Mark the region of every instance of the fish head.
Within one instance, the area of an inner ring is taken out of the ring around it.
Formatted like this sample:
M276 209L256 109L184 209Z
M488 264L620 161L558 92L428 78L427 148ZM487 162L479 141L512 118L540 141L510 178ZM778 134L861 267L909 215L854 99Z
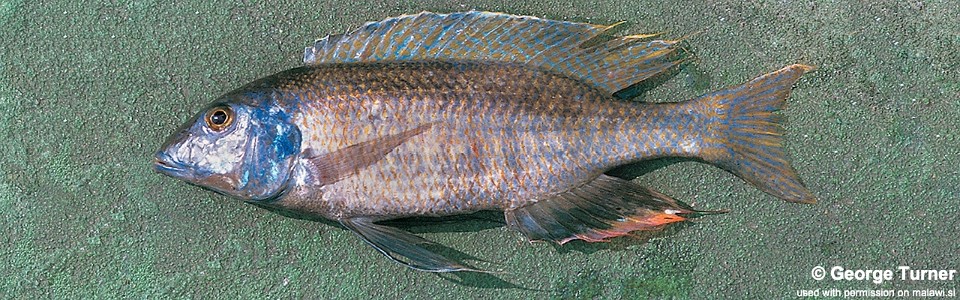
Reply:
M294 164L300 152L301 132L280 109L268 105L264 107L236 102L219 101L200 112L171 135L156 154L153 167L157 172L246 201L261 201L279 197L285 190Z

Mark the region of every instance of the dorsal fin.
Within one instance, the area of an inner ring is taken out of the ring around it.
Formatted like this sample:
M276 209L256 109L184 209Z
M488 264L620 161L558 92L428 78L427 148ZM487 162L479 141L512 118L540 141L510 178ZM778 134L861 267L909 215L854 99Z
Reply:
M337 63L412 60L461 60L494 61L523 63L579 79L611 95L616 92L660 73L679 63L675 58L677 41L659 40L647 40L652 35L635 35L588 43L616 25L599 25L542 19L534 17L474 11L448 14L439 14L428 12L391 18L378 22L369 22L359 28L344 34L327 36L316 41L314 45L305 49L303 59L306 65Z

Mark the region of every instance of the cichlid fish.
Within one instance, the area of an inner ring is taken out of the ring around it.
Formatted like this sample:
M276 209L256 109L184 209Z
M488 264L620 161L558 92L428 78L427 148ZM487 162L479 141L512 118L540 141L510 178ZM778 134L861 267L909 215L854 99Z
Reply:
M794 64L743 84L687 101L655 104L627 101L637 84L674 69L680 64L678 41L652 39L651 35L610 36L607 31L613 27L475 11L449 14L419 13L368 23L346 34L326 36L305 49L303 66L265 77L225 94L195 116L168 139L156 155L154 168L159 172L263 207L335 220L387 256L413 269L436 272L478 270L429 250L430 241L378 221L415 216L444 216L487 210L503 210L507 226L532 239L563 243L576 239L595 242L680 221L703 213L649 188L604 173L618 166L659 157L693 158L723 168L773 196L791 202L813 203L817 201L796 175L781 146L782 129L775 112L781 108L798 78L813 67Z

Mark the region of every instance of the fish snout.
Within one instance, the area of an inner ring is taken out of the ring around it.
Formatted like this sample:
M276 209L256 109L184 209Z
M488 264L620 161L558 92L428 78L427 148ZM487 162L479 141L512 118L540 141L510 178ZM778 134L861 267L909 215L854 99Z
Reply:
M155 153L153 165L152 167L154 171L166 175L177 178L182 178L184 175L185 169L182 163L176 161L173 157L166 153L162 151Z

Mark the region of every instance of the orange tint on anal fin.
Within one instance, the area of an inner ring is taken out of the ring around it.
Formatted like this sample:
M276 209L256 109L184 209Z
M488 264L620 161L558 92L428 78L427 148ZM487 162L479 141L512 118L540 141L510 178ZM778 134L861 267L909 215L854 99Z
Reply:
M656 213L643 219L637 219L637 223L650 225L651 226L660 226L672 223L686 220L687 218L682 216L664 212L660 213ZM637 218L635 217L630 219Z
M757 78L741 85L735 86L706 95L692 102L707 116L715 117L718 121L707 125L704 137L705 148L701 151L702 158L727 170L767 193L789 202L815 203L816 199L799 178L782 147L782 118L774 113L782 108L790 94L792 86L803 74L815 68L811 66L795 64Z
M601 174L598 178L579 187L554 195L531 204L506 211L505 215L508 226L521 232L532 240L547 240L562 244L572 240L580 239L589 242L602 242L614 237L628 235L631 231L659 229L668 224L684 221L698 213L711 213L697 211L660 193L619 178Z
M623 236L627 235L634 231L657 230L669 224L687 220L687 218L682 216L663 212L648 211L641 215L636 215L628 217L624 220L611 223L611 227L607 229L593 229L556 242L561 244L578 239L588 242L605 242L612 238Z

